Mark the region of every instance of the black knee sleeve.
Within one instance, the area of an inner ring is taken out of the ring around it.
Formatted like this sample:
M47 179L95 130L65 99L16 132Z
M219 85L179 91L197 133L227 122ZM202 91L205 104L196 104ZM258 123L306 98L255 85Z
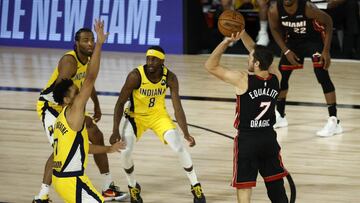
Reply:
M278 179L280 180L277 180L269 182L265 182L266 187L268 196L272 203L288 203L288 199L285 190L284 183L283 179Z
M329 73L328 71L323 69L324 68L314 68L314 70L316 77L318 81L321 85L324 93L326 94L327 93L335 91L335 88L330 78Z
M282 78L280 84L280 90L288 90L289 86L288 84L290 76L292 72L292 70L280 70L281 74L282 74Z

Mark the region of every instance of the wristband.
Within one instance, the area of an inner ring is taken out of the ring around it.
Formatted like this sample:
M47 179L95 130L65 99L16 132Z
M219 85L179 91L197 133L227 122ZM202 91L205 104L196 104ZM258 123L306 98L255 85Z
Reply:
M287 55L291 50L289 48L288 50L284 52L284 55Z

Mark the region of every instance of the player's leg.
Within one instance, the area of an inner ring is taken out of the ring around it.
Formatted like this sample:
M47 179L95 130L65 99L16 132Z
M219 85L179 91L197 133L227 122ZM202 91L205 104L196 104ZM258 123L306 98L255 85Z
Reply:
M190 154L184 146L181 137L179 133L176 129L175 125L167 113L162 114L157 117L155 122L153 122L151 128L156 134L163 143L167 143L173 151L177 154L182 167L183 167L189 180L191 184L191 191L194 196L194 203L205 203L206 199L203 193L201 185L198 180L192 161Z
M260 145L259 145L263 150L260 156L259 171L263 178L267 189L267 193L270 200L274 203L288 203L288 199L285 190L283 178L288 174L287 170L284 167L280 153L281 149L276 139L276 131L270 131L267 133L263 133L262 137Z
M41 116L41 118L45 132L46 135L51 146L53 145L53 125L55 122L58 115L58 111L53 108L49 106L48 102L39 101L38 104L38 109L39 113ZM48 196L52 178L53 156L53 154L51 154L48 159L45 165L42 184L39 192L37 196L34 197L33 202L34 203L42 202L45 203L50 201Z
M130 194L130 199L131 203L142 203L143 201L140 195L141 191L141 187L140 186L137 182L135 178L134 169L134 163L132 157L132 153L137 139L137 135L142 135L143 131L139 122L135 122L135 118L128 117L127 119L123 119L122 123L123 123L121 130L121 133L122 139L126 144L126 148L123 150L121 150L120 157L120 161L121 165L123 168L128 182L128 186Z
M109 170L109 166L107 154L93 154L95 162L98 167L102 177L103 177L104 183L102 189L102 193L104 197L107 201L110 200L123 200L127 198L128 194L124 192L120 191L119 187L115 186L113 179ZM88 133L89 139L92 144L100 145L104 146L104 139L103 134L97 126L93 121L91 117L87 116L86 115L85 121Z
M237 189L237 199L238 203L249 203L251 202L251 198L252 190L251 188L245 188L243 189Z
M298 43L294 42L287 44L288 48L295 53L300 60L298 61L300 65L293 65L289 62L284 54L282 54L279 64L279 69L282 75L282 78L280 84L280 91L277 102L276 107L276 122L274 126L274 128L279 128L288 126L288 123L286 118L285 117L286 113L285 112L286 100L289 87L289 80L293 70L298 69L303 69L304 55L302 48ZM291 45L294 44L293 46Z
M320 60L322 47L322 43L318 42L313 43L309 44L309 53L312 53L311 57L312 57L313 66L314 70L317 80L321 86L325 97L326 102L328 106L328 111L329 117L327 122L323 128L317 132L318 136L326 137L341 133L342 129L340 125L337 117L336 96L335 87L333 83L330 78L329 71L323 68L323 64Z
M234 150L233 157L234 155L233 164L233 176L231 185L237 190L237 199L238 203L250 203L251 197L252 187L256 187L256 180L258 172L258 163L257 159L255 155L258 148L253 144L257 144L254 139L251 135L246 135L242 134L235 137L234 144Z
M257 0L257 2L259 6L259 13L260 29L258 33L257 40L257 42L256 43L260 45L267 46L269 43L269 36L267 31L268 27L267 13L268 11L268 0Z

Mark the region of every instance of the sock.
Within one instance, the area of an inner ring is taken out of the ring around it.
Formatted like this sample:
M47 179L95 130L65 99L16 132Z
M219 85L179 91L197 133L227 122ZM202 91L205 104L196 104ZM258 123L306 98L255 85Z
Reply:
M40 193L39 191L38 197L41 199L49 194L49 188L50 186L46 184L43 183L41 186Z
M197 178L194 168L193 170L189 172L187 170L186 173L187 175L189 180L190 180L192 186L197 185L195 184L199 183L197 179Z
M268 22L266 21L260 21L260 28L259 33L263 32L267 33Z
M285 110L286 98L279 98L277 101L277 102L276 106L277 110L281 116L282 117L286 116L285 115Z
M328 104L328 112L330 117L333 116L337 117L337 112L336 103L332 104Z
M127 179L128 183L130 187L134 187L136 186L136 182L134 172L130 173L130 174L125 172L125 175Z
M112 177L110 172L106 173L100 175L103 176L104 181L103 190L103 191L107 191L105 190L109 189L110 186L113 181L112 182Z

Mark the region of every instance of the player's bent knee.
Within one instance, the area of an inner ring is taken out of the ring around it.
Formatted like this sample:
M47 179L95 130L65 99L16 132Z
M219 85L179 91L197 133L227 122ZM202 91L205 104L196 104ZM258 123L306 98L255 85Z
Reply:
M181 153L185 150L182 142L181 141L180 136L176 130L174 129L173 129L166 131L164 134L164 138L165 140L171 148L171 149L177 153Z
M335 91L335 88L330 78L329 73L329 72L321 68L314 68L314 71L317 79L320 84L321 84L323 91L325 94L328 93Z

